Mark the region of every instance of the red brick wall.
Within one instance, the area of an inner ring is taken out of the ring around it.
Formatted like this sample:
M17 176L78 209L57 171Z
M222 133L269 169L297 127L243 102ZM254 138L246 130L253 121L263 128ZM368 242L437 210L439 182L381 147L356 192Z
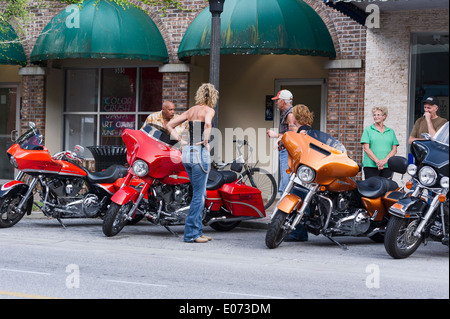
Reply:
M28 122L30 121L35 122L36 126L40 129L41 133L45 136L45 115L46 111L45 106L45 93L46 89L45 84L45 76L41 75L35 75L31 76L23 76L22 85L21 119L21 131L24 132L29 128Z
M362 69L330 69L327 85L328 87L327 108L327 132L342 141L346 147L351 158L361 164L362 162L362 147L359 141L364 128L364 106L365 72L364 62L366 53L366 27L362 26L343 14L323 4L323 1L313 0L305 0L321 17L328 29L333 40L336 52L336 59L361 59L364 63Z
M167 73L163 75L163 100L171 100L175 104L177 108L177 112L183 111L188 108L189 94L189 73Z

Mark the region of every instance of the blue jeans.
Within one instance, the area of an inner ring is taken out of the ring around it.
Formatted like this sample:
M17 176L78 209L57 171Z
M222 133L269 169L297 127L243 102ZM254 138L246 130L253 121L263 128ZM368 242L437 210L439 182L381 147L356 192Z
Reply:
M286 149L282 149L284 150L279 151L279 159L280 175L279 192L281 196L283 192L289 181L289 175L285 171L289 168L288 163L288 153Z
M182 156L182 161L187 172L193 189L193 195L188 216L187 217L185 222L184 241L191 242L203 235L202 213L204 208L206 193L206 188L208 173L210 166L210 154L203 146L200 145L196 146L187 146L183 149Z

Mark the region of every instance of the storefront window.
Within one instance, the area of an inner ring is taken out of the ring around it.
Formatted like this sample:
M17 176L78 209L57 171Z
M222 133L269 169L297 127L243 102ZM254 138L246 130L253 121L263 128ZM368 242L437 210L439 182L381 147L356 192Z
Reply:
M141 80L142 86L140 98L141 102L141 111L147 112L149 113L159 111L161 110L162 102L162 73L158 72L158 69L154 68L146 68L142 69L141 76Z
M98 69L71 70L66 71L66 85L65 108L65 112L96 112L98 103L97 99L98 93Z
M145 119L149 113L161 110L162 100L162 75L157 68L120 68L82 69L66 69L66 89L64 121L64 133L65 149L73 149L76 144L84 146L86 158L93 158L86 146L111 145L124 145L121 136L124 129L139 129Z
M438 115L447 119L449 118L449 33L412 33L411 66L411 109L409 128L410 132L415 121L423 115L424 111L424 106L423 101L430 96L438 97L439 103Z

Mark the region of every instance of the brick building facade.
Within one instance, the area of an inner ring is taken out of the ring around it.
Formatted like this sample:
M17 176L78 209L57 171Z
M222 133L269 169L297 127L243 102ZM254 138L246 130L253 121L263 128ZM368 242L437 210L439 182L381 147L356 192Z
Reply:
M324 4L322 0L304 0L320 17L325 24L333 41L336 57L332 59L309 57L291 57L281 56L261 58L261 61L268 61L272 64L279 64L284 71L279 74L267 75L266 87L259 95L276 93L273 83L279 78L287 80L294 78L302 80L314 78L321 79L325 84L324 114L315 120L320 122L320 127L344 142L351 158L360 163L362 162L362 148L359 142L364 127L371 123L370 109L377 104L378 92L390 88L383 76L383 70L396 65L395 59L378 61L377 34L382 34L381 39L385 39L390 30L370 30L338 11ZM177 54L180 43L188 27L197 16L209 3L205 0L180 0L181 4L187 11L169 7L165 15L161 15L160 8L148 6L137 0L131 1L143 9L156 24L165 42L169 57L169 63L159 66L159 70L162 74L162 100L170 99L175 102L178 111L182 111L192 104L196 87L199 83L208 81L207 62L199 58L184 62L179 60ZM64 95L64 88L57 88L60 92L56 94L52 86L59 81L53 74L59 74L61 66L53 61L46 61L38 66L29 62L27 67L18 70L21 92L21 103L20 122L23 130L29 121L34 121L46 133L51 130L51 138L56 151L65 146L60 137L62 130L50 128L60 124L55 124L51 115L54 109L49 109L49 101ZM55 15L64 10L65 6L58 2L47 0L43 1L30 1L33 17L27 27L27 39L23 43L28 60L38 37ZM257 58L232 56L222 60L221 70L232 68L235 63L243 66L242 74L254 72L246 65L261 63ZM226 79L221 86L221 97L232 95L235 90L235 79ZM445 21L440 12L430 11L428 15L439 15L438 30L448 29L448 9L444 11ZM402 13L413 27L418 25L414 19L415 12ZM233 125L235 116L237 123L240 115L226 114L227 121L225 127ZM409 128L406 123L398 129L403 143ZM383 22L395 29L397 25L391 18L395 13L386 16ZM401 113L396 110L389 120L400 121ZM405 73L402 79L402 90L409 90ZM396 93L384 95L380 102L391 100ZM408 61L410 55L404 50L400 53L404 62ZM409 27L404 27L398 37L407 37ZM263 126L272 127L278 124L262 120ZM402 94L402 113L408 106L403 101L406 97ZM239 86L251 86L255 83L239 82ZM227 113L235 113L230 101ZM250 126L261 127L261 122L253 124L249 119ZM261 97L247 104L259 104ZM298 67L294 70L287 64L292 63ZM4 6L6 1L0 1L0 6ZM311 64L315 71L308 71ZM369 33L370 45L366 44ZM221 114L225 111L221 104ZM433 30L432 25L426 30ZM246 77L240 76L241 82ZM230 66L225 64L231 60ZM404 147L402 153L407 152Z

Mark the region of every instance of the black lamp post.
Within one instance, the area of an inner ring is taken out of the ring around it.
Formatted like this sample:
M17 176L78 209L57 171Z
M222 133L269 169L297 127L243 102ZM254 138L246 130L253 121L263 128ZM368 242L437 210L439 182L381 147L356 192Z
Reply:
M210 55L210 83L214 85L217 90L219 90L220 59L220 36L221 22L220 15L223 11L223 8L225 0L209 0L210 11L212 15L211 26L211 32ZM216 111L215 116L213 122L213 127L218 128L219 103L218 102L215 109Z

